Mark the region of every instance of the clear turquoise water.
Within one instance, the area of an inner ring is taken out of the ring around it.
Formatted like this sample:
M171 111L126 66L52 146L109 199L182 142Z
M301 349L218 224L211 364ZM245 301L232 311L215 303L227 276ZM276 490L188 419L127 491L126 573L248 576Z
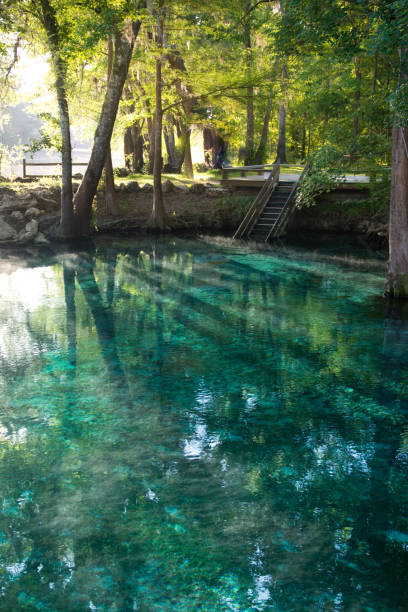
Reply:
M216 611L220 610L327 611L398 611L408 609L408 429L407 424L408 314L387 308L381 297L384 272L373 259L362 267L344 259L345 248L332 247L321 250L287 248L261 252L180 240L99 242L95 251L61 254L25 267L4 259L0 271L0 609L55 611Z

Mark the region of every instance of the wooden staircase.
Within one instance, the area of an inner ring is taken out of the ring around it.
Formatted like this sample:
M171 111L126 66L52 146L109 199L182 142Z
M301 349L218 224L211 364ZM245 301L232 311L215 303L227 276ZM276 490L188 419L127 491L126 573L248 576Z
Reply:
M280 181L280 163L274 165L269 177L264 183L255 200L234 235L234 239L243 238L259 241L266 242L273 238L281 236L284 232L291 215L293 214L296 204L295 196L298 188L304 176L307 171L307 167L305 167L298 181Z
M279 219L293 189L295 182L283 182L279 181L253 227L248 234L248 239L259 241L267 241Z

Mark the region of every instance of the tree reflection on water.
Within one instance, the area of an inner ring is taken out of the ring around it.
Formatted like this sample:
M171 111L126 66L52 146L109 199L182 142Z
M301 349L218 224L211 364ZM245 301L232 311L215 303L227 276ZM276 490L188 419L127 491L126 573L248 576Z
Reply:
M407 587L407 393L408 363L406 313L387 311L378 294L381 277L301 251L253 253L176 240L153 240L137 245L127 242L58 256L56 264L31 269L40 298L35 302L25 299L18 287L18 270L7 275L7 293L2 292L0 389L2 395L0 476L2 496L0 520L1 609L76 610L404 610Z

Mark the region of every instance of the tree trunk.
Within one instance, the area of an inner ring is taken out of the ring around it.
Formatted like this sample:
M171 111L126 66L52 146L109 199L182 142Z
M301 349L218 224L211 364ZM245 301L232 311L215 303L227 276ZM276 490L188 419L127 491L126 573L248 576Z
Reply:
M208 167L212 168L216 168L219 161L220 154L225 153L227 148L227 144L222 137L218 134L214 128L210 127L205 127L203 130L203 138L204 152L205 162Z
M190 179L194 180L194 173L192 160L191 147L191 128L187 128L185 135L185 148L184 163L183 161L185 175Z
M371 94L374 95L376 91L377 82L378 64L378 51L376 51L374 55L373 73L372 80L371 90Z
M301 151L301 161L304 161L306 156L306 129L304 125L302 128L302 132Z
M167 118L167 123L164 129L164 137L167 153L167 167L168 171L174 172L177 168L176 149L175 145L174 126L173 120L169 115Z
M153 174L154 160L154 122L151 117L147 117L147 124L149 141L148 144L148 166L147 168L148 174Z
M113 216L120 215L115 190L115 186L112 160L111 147L109 144L105 162L105 200L107 212ZM111 35L108 41L108 61L107 82L109 83L111 77L113 64L113 40Z
M394 125L392 139L392 166L390 212L389 229L389 255L387 289L386 291L389 296L395 298L408 298L408 129Z
M105 200L107 212L113 216L118 216L120 213L115 192L115 188L113 168L111 150L110 144L109 143L105 164Z
M70 129L70 123L68 103L66 92L66 66L60 52L60 39L57 20L55 10L48 0L40 0L40 19L43 24L46 31L53 67L56 78L55 84L56 88L59 111L59 118L62 141L62 180L61 203L61 216L60 223L63 236L68 238L74 236L74 221L73 202L72 179L72 151Z
M131 133L133 144L133 172L139 173L143 173L144 163L143 150L144 140L142 132L142 126L135 124L131 128Z
M114 38L114 45L115 51L111 78L108 84L102 109L95 135L90 160L81 184L74 198L75 216L77 224L76 229L78 235L89 235L90 227L92 204L104 165L123 88L128 72L131 57L134 45L135 38L140 28L140 21L133 25L128 21L123 33L116 32Z
M140 125L137 123L132 126L126 128L124 135L124 150L126 167L130 171L135 173L143 171L144 162L143 155L143 142L142 129Z
M356 57L354 62L355 70L354 68L356 86L354 96L354 111L353 126L352 143L350 160L353 164L356 160L356 156L357 144L359 133L359 119L361 96L361 81L360 58Z
M286 63L283 61L281 74L282 90L282 95L283 99L278 112L278 132L277 155L276 160L280 160L280 163L287 163L286 150L286 120L287 110L286 106L287 100L287 93L288 69ZM279 13L283 15L286 13L284 0L280 0L279 5Z
M392 298L408 298L408 128L394 125L392 136L392 164L390 210L389 233L389 251L388 274L386 293ZM400 57L400 84L408 83L408 48L399 49Z
M280 107L279 111L278 120L278 133L277 156L277 160L279 159L281 163L286 163L287 160L286 155L286 105L284 101Z
M253 163L254 151L254 89L251 83L247 88L246 119L246 131L245 152L244 165L250 165ZM251 29L251 24L250 17L247 17L245 25L245 37L246 59L247 78L249 82L252 77L252 52ZM251 4L250 0L246 5L246 11L250 10Z
M258 165L265 163L266 155L266 151L268 136L269 127L272 111L273 103L273 99L272 92L270 92L264 118L263 126L259 144L258 148L255 155L255 164Z
M183 161L185 174L190 178L193 179L194 175L191 156L191 151L190 136L191 130L190 126L192 122L191 120L195 99L193 92L191 87L182 82L181 78L175 78L175 88L181 100L186 119L187 126L183 125L182 128L182 135ZM187 72L184 61L180 53L175 50L167 52L167 57L170 67L174 70L185 73Z
M158 16L158 30L157 43L159 50L160 56L156 58L156 73L155 96L154 136L154 156L153 179L153 203L152 214L149 223L152 227L165 231L166 223L162 189L162 167L163 163L162 156L162 123L163 119L162 102L162 61L161 52L163 45L163 24L162 15Z

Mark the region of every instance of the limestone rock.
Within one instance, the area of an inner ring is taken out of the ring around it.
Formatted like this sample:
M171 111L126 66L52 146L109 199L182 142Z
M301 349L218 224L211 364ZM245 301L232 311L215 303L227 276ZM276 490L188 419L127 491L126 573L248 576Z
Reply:
M0 209L3 211L7 211L11 209L15 209L16 201L14 197L4 196L3 197L0 201Z
M135 193L141 190L141 189L138 182L136 181L130 181L126 183L121 185L120 187L121 191L123 185L123 190L127 193Z
M186 193L189 192L189 186L182 183L178 183L180 184L175 185L176 190L178 190Z
M207 195L214 198L218 197L222 197L228 195L229 191L222 188L208 188L206 191L206 195Z
M38 233L38 221L34 219L33 219L28 223L26 224L25 228L25 232L34 236Z
M20 211L14 211L11 213L11 217L18 221L22 221L24 218L24 216L22 212Z
M44 234L40 232L35 236L34 241L37 244L48 244L48 241Z
M40 215L42 211L35 207L31 207L27 209L25 213L25 217L36 217Z
M8 187L0 187L0 197L9 196L14 196L16 192Z
M15 229L5 222L3 218L0 217L0 241L9 240L13 240L17 237L17 233Z
M126 168L115 168L114 171L114 175L120 178L122 178L127 177L130 173L128 169Z
M29 176L25 177L16 177L13 182L22 183L31 183L38 182L39 178L34 176Z
M168 179L164 181L164 182L162 185L162 189L163 193L168 193L173 192L175 188L174 187L173 183Z
M189 190L192 194L193 193L197 194L202 193L205 191L205 187L204 184L200 183L194 183L190 186Z

